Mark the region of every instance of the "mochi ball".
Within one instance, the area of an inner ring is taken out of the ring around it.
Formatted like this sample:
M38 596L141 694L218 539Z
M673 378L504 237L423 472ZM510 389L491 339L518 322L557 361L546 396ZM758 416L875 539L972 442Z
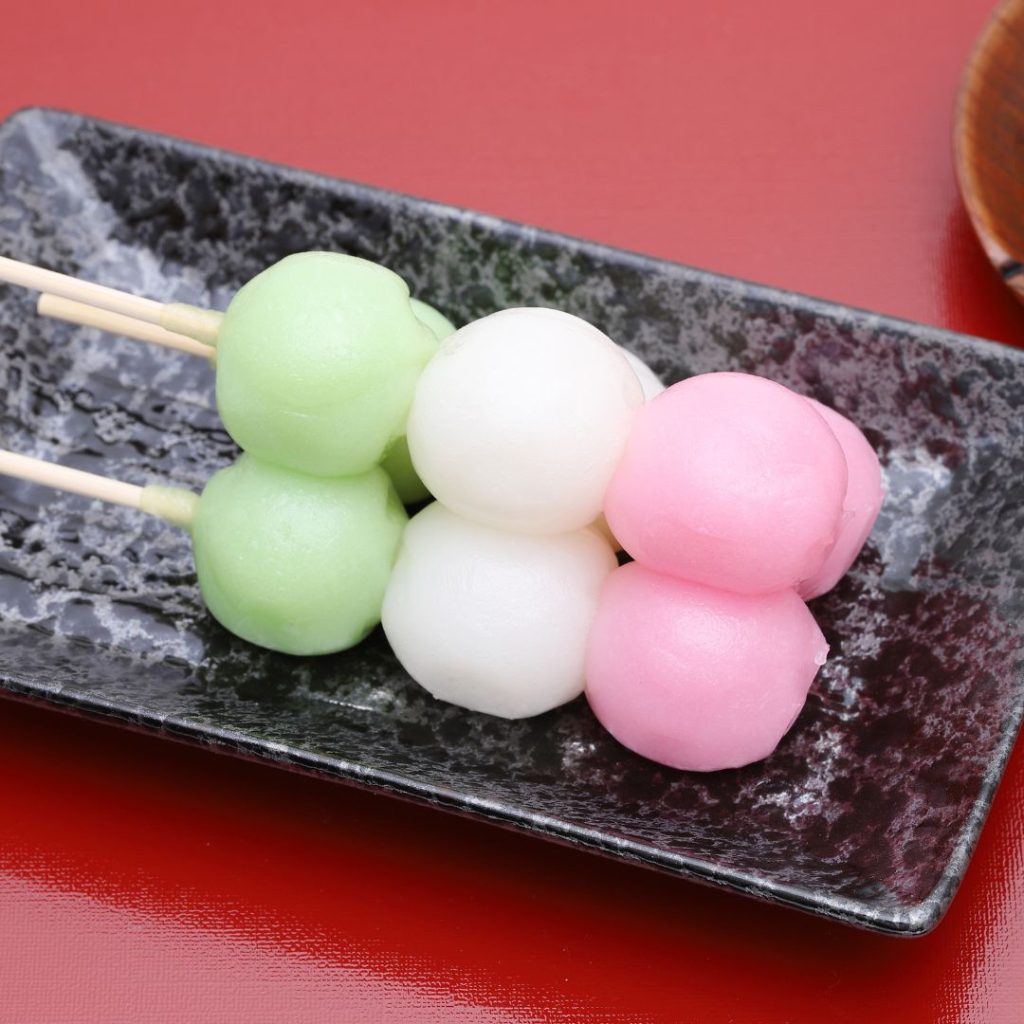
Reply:
M287 654L312 655L344 650L357 643L379 623L382 600L407 517L385 472L376 468L357 476L335 479L311 477L261 462L245 453L233 464L212 475L198 501L191 527L197 576L203 598L214 617L231 632L252 643Z
M649 401L667 389L651 368L639 357L630 351L620 346L623 353L640 382L645 403ZM622 545L613 534L603 511L592 524L609 542L616 552L622 550Z
M878 516L884 496L880 464L877 456L860 429L847 418L812 399L808 399L828 425L842 447L848 468L848 480L839 535L819 571L799 585L798 592L806 601L830 591L847 572L859 554Z
M403 431L418 375L438 347L434 332L416 317L405 282L390 270L362 258L329 252L305 252L288 256L251 279L233 297L221 323L216 346L216 401L226 429L241 448L266 462L316 477L356 476L373 468Z
M768 757L794 722L829 648L805 603L791 590L756 596L730 593L666 576L633 562L614 571L603 588L589 641L586 664L588 700L597 718L619 742L642 756L673 768L704 772L737 767Z
M649 401L667 389L665 385L646 362L629 350L621 346L621 350L637 377L642 389L644 401Z
M513 720L536 715L573 699L583 690L585 648L600 589L617 562L606 540L589 528L545 537L508 533L464 519L435 502L410 520L384 599L382 619L385 634L401 664L416 681L436 697L469 709Z
M848 474L842 448L823 418L806 399L767 379L740 373L708 373L677 383L638 411L621 461L606 492L605 511L612 532L631 556L646 566L680 578L740 593L762 593L794 587L818 574L839 533Z
M422 502L430 496L429 491L415 472L408 447L407 439L403 433L386 451L380 464L391 479L402 502L407 505ZM454 333L456 328L444 315L423 301L412 298L410 304L416 318L431 331L437 342Z
M410 303L414 314L420 322L427 326L438 341L442 340L455 332L456 327L447 317L435 308L423 301L416 298L411 298Z
M418 380L406 431L414 467L431 493L451 510L478 523L531 534L559 533L584 527L599 515L607 485L620 458L636 411L643 403L642 387L620 348L596 328L574 316L551 309L520 308L501 311L471 323L445 340Z

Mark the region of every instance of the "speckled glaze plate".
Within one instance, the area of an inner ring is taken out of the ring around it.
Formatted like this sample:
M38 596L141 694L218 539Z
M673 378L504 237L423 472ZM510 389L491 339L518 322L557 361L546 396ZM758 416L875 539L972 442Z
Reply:
M239 284L291 251L323 247L383 261L458 323L513 305L551 305L582 315L643 356L668 382L701 371L732 369L761 373L834 406L861 424L883 458L889 495L866 552L840 587L812 606L833 648L802 715L771 759L741 770L698 776L662 769L625 751L600 729L582 700L533 720L512 724L437 703L403 674L379 631L351 653L303 661L263 652L229 636L202 609L185 535L147 517L10 481L0 483L0 686L5 692L399 795L865 927L911 936L932 928L954 896L1021 720L1024 569L1024 356L1012 350L415 199L279 167L68 114L30 109L0 127L0 252L151 296L223 307ZM203 361L36 318L32 294L0 285L0 363L4 446L138 482L171 482L196 488L234 453L214 411L211 370Z

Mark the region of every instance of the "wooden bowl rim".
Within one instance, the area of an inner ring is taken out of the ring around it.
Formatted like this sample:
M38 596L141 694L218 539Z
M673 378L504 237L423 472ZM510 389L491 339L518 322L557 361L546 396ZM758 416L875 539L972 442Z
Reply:
M986 254L1005 282L1024 300L1024 253L1013 252L1000 229L1000 223L992 214L982 198L983 191L976 161L969 158L973 151L972 114L972 100L980 84L989 73L994 42L1004 32L1009 32L1021 39L1021 50L1024 54L1024 0L1003 0L991 14L976 39L959 84L955 108L953 134L954 166L959 189L973 227Z

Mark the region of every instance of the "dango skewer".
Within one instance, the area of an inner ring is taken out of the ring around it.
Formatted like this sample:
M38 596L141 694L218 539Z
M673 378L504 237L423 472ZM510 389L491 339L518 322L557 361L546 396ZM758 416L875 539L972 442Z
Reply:
M217 349L217 408L226 428L241 448L267 462L314 476L337 477L362 473L379 464L403 434L416 380L439 343L434 331L418 317L405 282L387 268L357 257L325 252L305 252L284 258L242 285L223 314L182 303L163 303L13 260L0 257L0 279L160 329L141 331L133 324L92 313L89 318L134 336L205 355L173 336L181 335ZM63 306L63 319L88 314L78 306Z
M387 582L407 518L384 471L375 468L363 475L341 479L312 478L263 463L247 455L212 476L200 495L183 488L152 485L140 486L0 449L0 474L143 511L187 530L191 536L198 583L206 605L219 622L242 639L282 653L305 655L329 653L353 647L377 624Z
M380 265L342 254L311 252L285 258L242 286L224 314L181 303L162 303L10 259L0 258L0 280L40 290L39 313L208 358L217 365L217 404L226 428L239 445L265 461L317 476L346 476L382 463L406 504L423 500L429 494L412 467L403 431L416 377L441 340L456 329L440 312L411 297L403 280Z
M679 385L633 424L645 396L610 339L576 318L551 310L507 310L463 329L421 378L409 422L413 451L440 501L418 516L388 584L403 520L385 512L395 543L379 545L380 591L371 617L347 625L351 643L373 625L384 601L384 629L403 664L432 694L471 708L511 718L536 714L570 699L584 686L600 720L628 746L665 764L704 771L765 757L792 723L827 649L812 617L792 588L817 572L811 593L844 567L877 507L877 481L848 486L846 452L851 450L807 402L768 382L726 373ZM295 608L336 563L311 548L298 558L273 544L273 529L313 500L304 488L351 482L312 479L246 457L216 476L184 516L195 543L199 583L213 614L242 637L295 654L340 648L335 634L327 641ZM184 349L221 361L225 316L212 347L189 326L120 308L95 310L87 292L41 299L40 312L174 347L182 334L204 347ZM618 570L607 544L587 526L612 481L610 512L641 564ZM268 550L276 568L273 608L253 611ZM835 569L822 563L849 519L852 550L839 552ZM235 551L254 517L260 520L253 547ZM666 492L665 445L685 445L670 462ZM278 584L284 564L301 594ZM141 494L129 490L121 502L145 509ZM346 535L345 557L367 546ZM688 531L696 538L681 551L677 539ZM710 650L707 633L725 639ZM289 488L303 492L296 506Z

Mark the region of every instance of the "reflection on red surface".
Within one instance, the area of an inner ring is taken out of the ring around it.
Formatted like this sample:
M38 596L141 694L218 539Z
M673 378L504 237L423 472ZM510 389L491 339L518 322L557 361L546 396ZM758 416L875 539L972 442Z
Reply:
M97 1020L117 1006L127 1020L156 1007L166 1014L203 1010L217 1020L308 1020L310 1011L337 1005L365 1020L386 1006L390 1021L627 1019L632 1020L886 1020L934 1022L959 1004L974 1008L965 1021L1016 1020L1024 930L1024 818L1019 801L999 800L964 888L939 931L918 941L895 940L833 925L339 786L152 740L39 709L6 703L0 727L0 773L6 790L0 825L0 927L7 954L0 963L3 1021L51 1021L52 1006L81 1004ZM1024 758L1017 756L1006 783L1011 794L1024 784Z
M695 264L1005 341L1024 342L1024 314L991 273L958 206L950 153L951 110L959 73L992 0L729 3L594 0L585 6L526 0L516 4L268 2L144 4L35 0L3 9L0 116L28 103L63 106L295 164L424 195ZM912 942L874 936L324 783L4 702L0 704L0 1024L106 1021L599 1021L1019 1024L1024 1003L1024 753L1014 759L960 896L935 934Z

